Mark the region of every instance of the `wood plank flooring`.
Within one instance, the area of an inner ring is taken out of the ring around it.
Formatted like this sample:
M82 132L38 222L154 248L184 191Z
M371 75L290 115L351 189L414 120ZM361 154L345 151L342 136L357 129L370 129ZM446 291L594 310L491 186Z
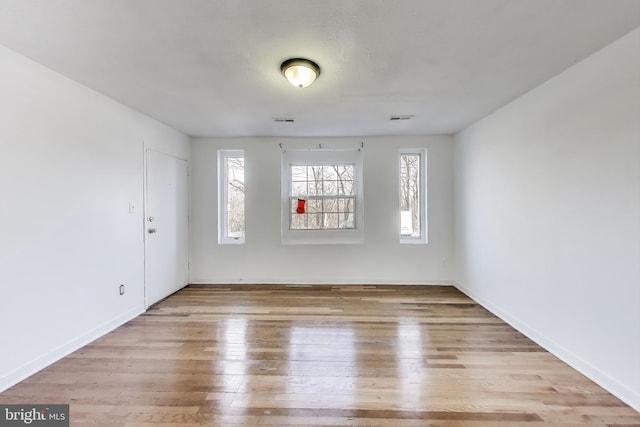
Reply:
M377 426L381 427L466 426L640 426L640 414L526 338L454 288L435 286L276 286L268 285L198 286L189 286L153 307L149 311L1 394L0 403L70 403L71 426L289 426Z

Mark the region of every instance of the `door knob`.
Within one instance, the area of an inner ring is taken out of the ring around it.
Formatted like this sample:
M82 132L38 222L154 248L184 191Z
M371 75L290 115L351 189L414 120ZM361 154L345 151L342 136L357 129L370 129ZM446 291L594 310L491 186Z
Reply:
M149 234L153 234L156 233L156 229L154 228L149 228L148 231Z

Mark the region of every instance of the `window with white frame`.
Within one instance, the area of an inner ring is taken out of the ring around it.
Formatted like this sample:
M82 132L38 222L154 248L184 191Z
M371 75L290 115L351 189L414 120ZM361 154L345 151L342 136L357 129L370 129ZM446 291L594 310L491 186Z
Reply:
M289 226L291 230L329 230L355 228L355 207L356 203L354 187L355 173L355 164L351 163L331 164L311 163L293 164L289 165L291 174L290 215Z
M245 163L244 150L218 150L218 181L219 185L218 192L218 244L242 244L245 240Z
M400 239L401 243L410 243L427 244L426 197L426 182L425 178L426 166L426 150L422 149L400 150L399 161L400 161L399 170L399 188L400 200L399 204L400 212Z
M321 243L360 243L362 239L362 194L361 171L361 154L359 150L300 150L300 151L283 151L282 196L283 201L282 214L282 234L284 243L302 244Z

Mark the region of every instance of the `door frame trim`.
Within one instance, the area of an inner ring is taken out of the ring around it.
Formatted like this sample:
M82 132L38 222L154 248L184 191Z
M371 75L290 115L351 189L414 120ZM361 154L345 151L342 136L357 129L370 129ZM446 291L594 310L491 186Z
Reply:
M147 234L146 229L147 225L148 203L148 170L147 153L151 151L157 153L165 155L181 161L185 161L187 166L187 257L187 278L190 278L190 236L191 232L190 215L191 188L190 183L190 164L189 159L184 158L168 152L150 147L149 148L144 140L142 145L143 151L143 211L142 222L143 244L143 302L145 311L151 306L148 301L148 261Z

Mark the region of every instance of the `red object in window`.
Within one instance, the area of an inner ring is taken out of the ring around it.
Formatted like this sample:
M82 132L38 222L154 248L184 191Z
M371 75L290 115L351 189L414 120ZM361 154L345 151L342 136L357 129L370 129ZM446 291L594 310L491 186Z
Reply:
M298 199L298 202L296 212L299 214L304 214L305 212L305 206L306 200L302 199Z

